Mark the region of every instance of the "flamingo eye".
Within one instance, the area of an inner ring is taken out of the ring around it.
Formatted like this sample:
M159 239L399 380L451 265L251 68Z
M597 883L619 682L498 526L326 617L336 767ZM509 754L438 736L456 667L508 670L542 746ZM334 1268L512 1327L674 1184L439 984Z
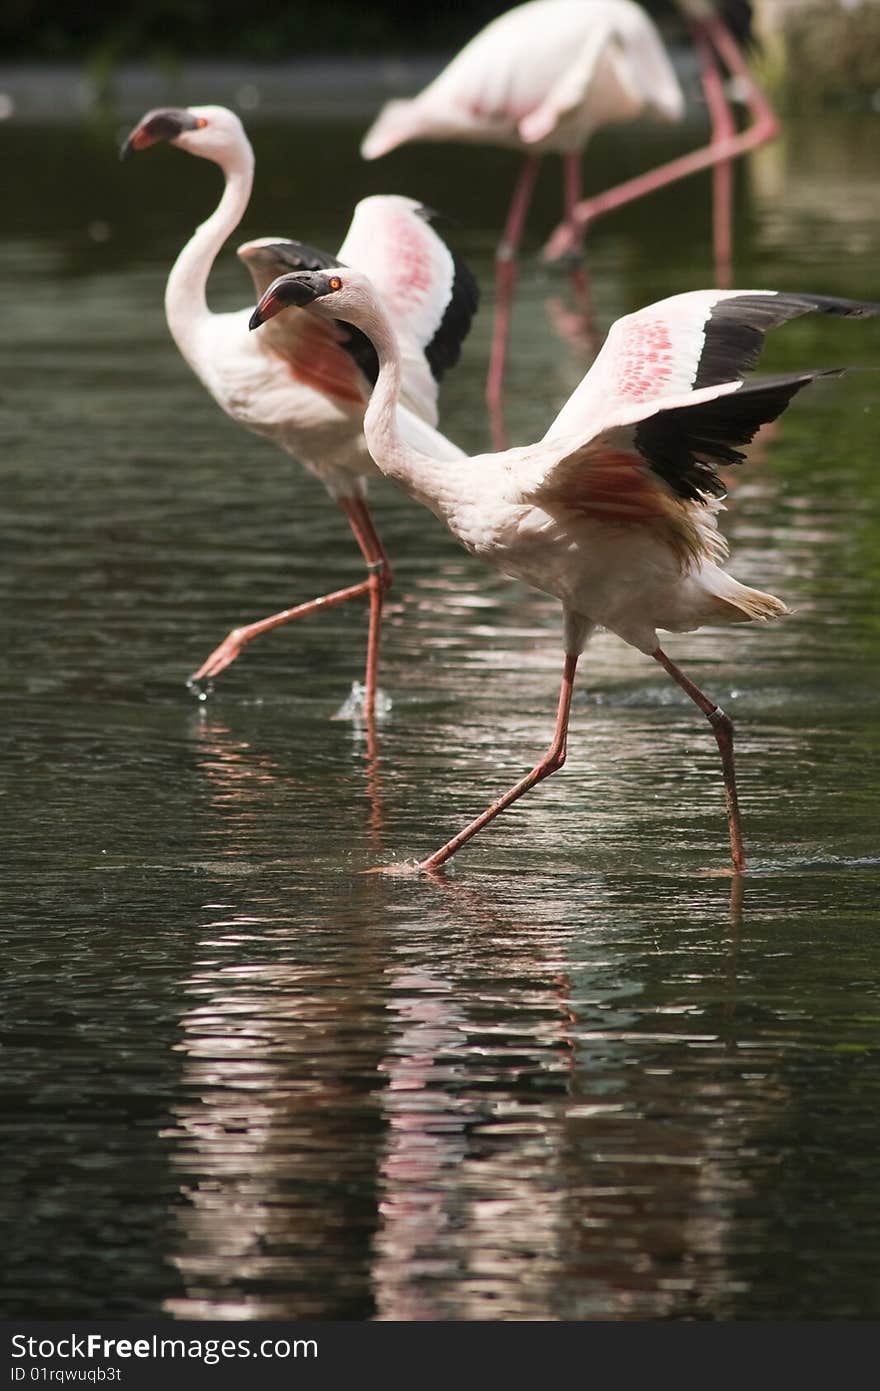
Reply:
M329 286L331 291L337 291L342 288L342 282L341 278L337 276L332 276L329 281Z
M199 129L205 128L208 124L207 119L199 117L201 118L196 118L196 128Z

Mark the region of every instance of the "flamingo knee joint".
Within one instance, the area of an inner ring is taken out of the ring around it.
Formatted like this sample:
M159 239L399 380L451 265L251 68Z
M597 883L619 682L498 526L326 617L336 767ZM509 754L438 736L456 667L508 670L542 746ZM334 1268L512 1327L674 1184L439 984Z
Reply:
M732 720L720 706L716 706L712 711L707 714L707 719L714 728L720 728L732 732L734 726Z

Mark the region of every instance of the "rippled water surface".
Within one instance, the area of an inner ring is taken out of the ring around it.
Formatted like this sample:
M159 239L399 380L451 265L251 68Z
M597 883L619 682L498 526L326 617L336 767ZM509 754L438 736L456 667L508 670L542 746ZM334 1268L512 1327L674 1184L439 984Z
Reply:
M796 612L774 629L713 630L669 639L668 651L735 715L750 874L732 885L715 748L703 721L649 660L600 635L583 659L567 768L481 836L439 882L362 874L369 866L428 853L530 765L549 739L561 660L556 606L481 569L424 513L386 484L374 489L376 518L396 565L381 681L393 704L374 749L357 721L333 719L362 670L365 612L353 605L264 638L196 704L183 681L231 626L360 578L360 561L341 516L295 464L224 419L177 357L161 315L164 276L177 248L217 198L217 170L164 148L119 167L113 125L31 127L3 127L7 199L0 252L3 346L4 839L2 1181L10 1207L2 1274L8 1313L381 1319L866 1318L880 1315L880 1132L877 752L880 322L798 321L777 333L765 358L774 369L852 362L870 368L804 393L739 474L725 521L739 578L783 595ZM240 238L278 232L335 248L359 195L405 191L452 215L445 229L487 285L484 310L444 395L443 428L472 451L489 443L481 388L489 336L491 249L515 162L475 151L425 147L367 167L356 156L357 127L253 124L258 186ZM737 175L736 283L880 298L877 115L804 120ZM596 328L654 298L711 283L707 184L698 180L597 226L590 255ZM543 178L517 312L508 425L514 442L539 437L591 358L566 277L542 271L533 254L556 213L555 171ZM699 137L698 131L601 140L589 178L597 186ZM217 308L247 304L250 282L228 252L211 282Z

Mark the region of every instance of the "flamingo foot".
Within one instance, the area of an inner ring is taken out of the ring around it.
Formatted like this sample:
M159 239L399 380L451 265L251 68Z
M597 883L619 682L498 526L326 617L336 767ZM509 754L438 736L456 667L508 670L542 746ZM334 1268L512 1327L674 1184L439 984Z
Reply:
M201 702L206 702L213 693L214 688L213 681L208 678L203 678L196 673L187 678L186 684L187 688L196 699Z
M421 862L411 861L400 861L389 865L375 866L360 872L365 875L382 875L392 877L415 877L423 872L431 873L431 871L425 871L425 867Z
M583 228L576 229L566 224L561 224L553 233L542 250L541 257L544 263L558 266L564 269L578 267L583 263L585 254L582 237Z
M236 629L229 633L227 637L209 656L199 669L188 678L186 685L202 699L203 683L209 682L234 662L239 656L244 645L242 640L243 629Z

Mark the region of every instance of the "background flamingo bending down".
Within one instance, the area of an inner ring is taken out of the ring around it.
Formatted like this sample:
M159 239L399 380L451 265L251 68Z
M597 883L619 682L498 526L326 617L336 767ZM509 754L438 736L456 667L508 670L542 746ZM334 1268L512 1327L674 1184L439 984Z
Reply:
M366 479L376 471L363 438L362 418L378 368L375 351L355 328L306 312L288 316L267 337L257 339L246 330L250 309L216 315L206 305L206 283L215 257L246 211L252 186L254 155L238 116L224 107L153 110L141 119L121 148L123 157L163 141L220 165L226 184L217 210L196 231L175 262L167 282L165 305L168 326L184 358L224 411L257 434L270 438L320 479L346 516L369 570L366 580L234 630L189 679L192 685L215 677L235 660L246 642L283 624L359 596L370 596L370 618L364 700L366 714L374 710L383 595L392 573L366 503ZM399 423L405 439L446 459L461 458L461 451L437 432L437 384L445 369L456 362L479 298L473 278L430 227L423 207L400 196L375 196L359 202L338 258L293 240L265 238L239 247L259 295L278 274L300 268L323 268L344 262L368 272L383 299L404 364ZM409 270L405 282L398 276L401 264Z
M731 26L747 30L751 10L746 0L723 0L719 14L709 0L677 0L692 24L712 126L710 145L584 201L581 196L581 154L591 136L602 126L649 114L668 122L682 119L685 100L668 55L650 18L634 0L532 0L499 16L475 36L431 84L413 99L387 103L362 141L362 155L372 160L411 140L451 140L498 145L522 151L525 160L496 253L496 309L487 388L488 404L497 410L501 399L517 256L541 155L552 152L562 155L564 220L544 248L547 260L581 252L584 228L599 216L674 181L714 164L726 170L716 186L715 256L724 282L730 258L729 159L773 137L778 129L775 116L754 81ZM752 118L750 128L738 135L718 70L718 59L739 82Z
M343 271L284 275L269 288L251 318L254 328L289 305L313 304L316 312L343 317L365 332L377 351L381 370L364 421L366 440L380 468L438 515L469 551L563 602L565 658L555 733L548 752L529 773L419 866L430 870L442 864L506 807L565 762L569 713L578 658L595 626L602 625L657 661L699 707L712 726L722 759L733 866L744 868L730 719L664 654L656 630L689 631L708 623L736 623L773 618L787 612L780 599L742 585L720 567L727 551L715 521L723 486L714 467L743 460L737 446L750 441L760 425L777 417L818 371L743 380L743 372L755 365L765 330L812 310L847 316L875 315L880 306L833 298L766 291L700 291L674 296L617 321L595 363L539 443L449 464L406 443L397 426L394 409L400 390L400 361L390 323L369 281L356 273Z

